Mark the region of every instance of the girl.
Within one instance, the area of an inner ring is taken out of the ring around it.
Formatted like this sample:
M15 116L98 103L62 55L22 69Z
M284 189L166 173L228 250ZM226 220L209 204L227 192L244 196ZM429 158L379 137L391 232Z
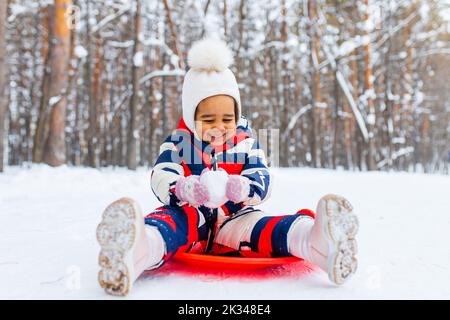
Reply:
M269 198L272 178L268 170L264 153L253 136L247 120L241 116L241 102L237 82L229 67L233 61L231 52L223 42L205 38L194 44L187 56L190 68L185 77L182 92L182 104L183 116L177 128L160 147L160 153L151 174L151 184L154 194L164 205L158 208L144 218L136 202L127 198L120 199L108 206L97 229L97 238L101 248L99 259L100 266L99 283L108 293L115 295L127 295L133 283L143 271L158 268L172 257L177 252L200 250L206 253L223 253L237 252L244 256L263 256L267 257L294 256L302 258L317 265L328 274L330 281L341 285L355 272L357 266L355 237L358 227L358 221L348 201L339 196L327 195L320 200L315 214L306 208L292 215L271 216L253 207Z

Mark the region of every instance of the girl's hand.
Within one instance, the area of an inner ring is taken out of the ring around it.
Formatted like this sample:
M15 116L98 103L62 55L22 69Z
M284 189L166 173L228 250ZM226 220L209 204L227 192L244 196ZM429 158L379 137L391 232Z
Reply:
M249 195L250 191L250 180L244 176L236 175L229 175L228 180L226 186L226 195L229 200L235 203L239 203L248 200Z
M187 177L181 177L177 182L175 188L175 194L180 201L189 203L192 206L197 207L203 205L209 201L210 197L208 189L200 182L200 176L192 175Z

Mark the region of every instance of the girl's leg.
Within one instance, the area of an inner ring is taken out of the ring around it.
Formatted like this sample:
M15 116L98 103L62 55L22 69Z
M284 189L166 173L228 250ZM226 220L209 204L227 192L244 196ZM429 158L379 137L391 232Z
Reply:
M204 214L199 210L191 206L187 205L181 207L167 206L167 205L156 209L145 217L145 225L147 229L157 230L163 239L165 248L164 253L156 263L145 270L155 269L159 267L169 260L179 251L188 251L194 243L207 240L208 230Z
M306 227L312 226L314 219L314 213L309 210L303 209L292 215L287 215L277 216L269 215L259 210L254 210L234 217L226 221L219 230L215 238L215 243L227 247L240 251L243 255L252 255L248 253L255 253L260 257L273 257L292 256L289 247L288 237L289 231L293 225L300 222Z
M259 255L267 257L286 256L297 256L317 265L328 274L330 280L337 284L342 284L357 270L357 245L355 237L358 230L358 220L350 203L345 198L335 195L328 195L319 200L315 216L310 210L301 210L294 215L282 216L269 216L257 211L239 215L227 221L218 232L215 240L218 244L233 248L242 252L249 251L255 252Z
M143 271L159 267L173 255L177 250L187 248L193 242L201 240L206 233L202 214L192 207L174 207L166 206L159 208L144 218L138 204L131 199L123 198L109 205L103 213L102 220L97 229L97 238L101 248L99 258L100 270L98 279L101 286L107 293L115 295L127 295L131 289L133 283Z

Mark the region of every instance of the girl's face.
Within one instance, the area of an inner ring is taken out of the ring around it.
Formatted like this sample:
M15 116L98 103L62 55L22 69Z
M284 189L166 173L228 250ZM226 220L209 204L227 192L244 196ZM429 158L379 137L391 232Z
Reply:
M204 141L208 142L214 146L220 146L224 144L226 140L227 140L234 136L236 131L236 126L235 103L232 97L225 95L215 95L207 98L201 101L197 107L195 117L195 129L199 137Z

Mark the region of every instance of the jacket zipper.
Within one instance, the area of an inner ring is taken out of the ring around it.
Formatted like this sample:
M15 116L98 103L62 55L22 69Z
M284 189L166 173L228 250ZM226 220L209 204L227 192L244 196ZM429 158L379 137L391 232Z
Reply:
M212 215L212 220L209 227L209 231L206 249L204 253L208 253L211 251L215 235L215 226L217 219L218 211L217 207L216 209L212 209L213 217ZM213 171L217 171L217 161L215 155L215 150L213 149L211 153L211 166Z

